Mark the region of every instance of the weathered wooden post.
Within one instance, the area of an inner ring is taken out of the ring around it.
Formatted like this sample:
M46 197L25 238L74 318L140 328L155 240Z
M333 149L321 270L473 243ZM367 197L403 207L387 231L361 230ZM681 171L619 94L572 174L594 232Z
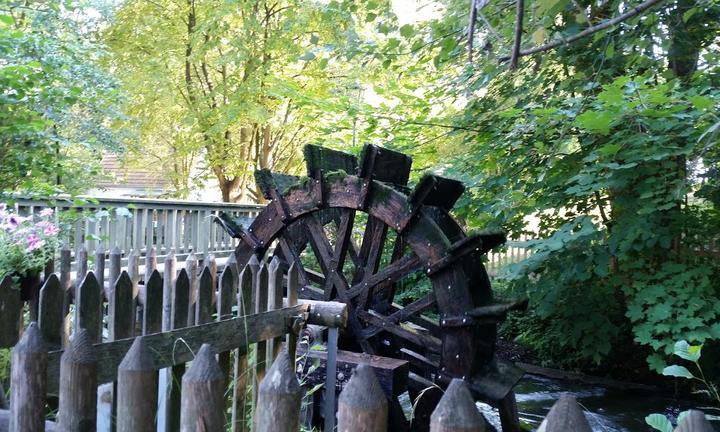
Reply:
M5 392L3 388L1 381L0 383L0 409L8 409L8 403L5 396Z
M115 245L109 254L109 266L108 275L107 286L103 285L106 293L106 297L110 299L110 292L120 275L122 267L122 252L119 247Z
M690 410L679 423L674 432L713 432L714 428L706 418L704 412L697 410Z
M225 381L225 376L222 372L216 360L214 351L210 345L203 344L189 368L182 378L182 393L180 432L196 432L196 425L202 423L207 431L219 431L224 430L225 424L224 412L225 406L223 398Z
M476 405L471 394L463 380L456 378L452 380L431 416L430 427L430 432L484 432L486 428L485 422Z
M143 335L160 332L162 327L162 295L163 283L162 278L157 270L153 270L149 277L145 281L145 301L143 307L142 332Z
M50 274L46 279L44 284L40 291L39 310L38 324L43 335L43 339L48 345L48 349L57 349L61 347L63 337L62 333L63 325L63 306L65 293L61 287L59 278L54 274Z
M338 405L338 432L387 432L388 418L388 402L376 376L370 365L359 365L355 370L350 380L340 395Z
M286 351L281 351L259 386L257 402L255 413L255 432L296 432L299 428L299 414L302 395L302 391L291 362Z
M152 274L157 268L157 249L153 246L147 251L145 261L145 271L144 282L146 285ZM148 241L152 241L152 236L148 237ZM151 227L151 223L149 220L149 226Z
M10 432L29 432L44 431L45 425L46 372L47 366L47 349L43 341L40 330L36 322L31 322L24 334L12 351L10 413Z
M593 432L575 397L567 394L562 394L558 400L553 406L539 427L537 432L561 432L565 431L586 432Z
M59 423L59 431L65 432L86 431L94 430L96 426L97 408L97 362L93 347L93 342L89 333L84 329L79 329L61 356L60 370L59 411L58 415Z
M156 432L156 414L158 398L157 392L158 388L158 372L155 367L155 363L143 337L137 337L129 350L118 367L118 405L117 428L118 432Z

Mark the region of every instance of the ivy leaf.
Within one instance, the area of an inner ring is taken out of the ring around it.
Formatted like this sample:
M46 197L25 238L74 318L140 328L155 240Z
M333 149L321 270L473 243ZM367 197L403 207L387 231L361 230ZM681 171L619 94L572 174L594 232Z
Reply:
M657 430L664 432L672 432L673 428L671 423L664 415L660 414L651 414L646 416L645 420L647 424Z
M672 365L664 368L662 374L665 376L669 376L685 378L690 379L694 378L694 376L688 369L683 366L677 365Z

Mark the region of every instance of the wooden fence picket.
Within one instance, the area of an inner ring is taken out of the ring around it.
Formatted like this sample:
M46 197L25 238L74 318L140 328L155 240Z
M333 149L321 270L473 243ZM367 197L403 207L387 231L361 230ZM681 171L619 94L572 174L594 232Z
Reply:
M258 314L266 311L268 303L268 268L266 264L262 262L255 276L254 286L255 296L255 313ZM267 341L259 341L256 346L255 379L257 386L263 379L267 368L265 363L267 355Z
M45 341L51 349L59 349L62 345L63 336L62 332L63 326L63 307L65 299L65 293L61 287L60 281L56 274L51 274L46 280L40 291L39 310L38 324Z
M299 384L293 365L288 356L287 352L281 352L268 371L268 379L263 379L258 390L258 400L254 415L256 432L294 432L299 430L299 415L302 397L302 390Z
M212 300L214 288L213 283L213 279L211 275L211 269L207 266L205 266L202 271L199 278L198 290L196 299L195 320L195 325L199 325L211 321L212 315Z
M268 266L268 284L267 295L268 299L267 310L274 310L282 308L284 288L283 284L284 280L285 266L281 259L276 255ZM273 363L281 347L282 339L278 337L268 341L265 364L269 365Z
M249 365L247 351L235 350L236 358L234 366L233 377L234 382L233 389L232 426L233 432L242 431L247 431L246 417L247 393L248 382L255 383L253 373ZM243 268L239 275L239 281L237 299L237 316L242 317L250 314L254 310L253 305L254 288L253 283L255 270L251 267L257 267L257 260L254 256L247 265ZM247 340L245 337L245 345L247 345ZM253 386L250 399L252 399Z
M190 294L189 305L189 311L187 325L190 326L194 325L195 321L195 313L198 285L199 281L198 274L198 261L195 254L191 253L187 258L185 262L185 269L189 278L190 284L189 290Z
M220 276L219 281L217 301L217 321L221 320L231 318L232 308L236 298L236 293L235 274L229 266L226 266ZM218 354L218 362L225 378L229 377L230 367L230 352L223 352Z
M79 328L85 328L88 332L92 340L96 343L101 341L102 337L102 317L103 291L97 281L93 272L88 272L78 287L75 299L76 303L76 309L75 328L76 332Z
M58 417L60 422L60 430L65 431L75 431L94 430L97 417L97 359L94 352L90 335L86 330L81 328L77 331L70 344L61 357L60 370L59 405Z
M141 336L136 338L118 368L118 413L117 432L156 432L156 416L158 396L158 372L148 347L145 342L145 337Z
M12 351L10 395L10 431L26 431L30 432L43 431L45 426L46 372L48 360L47 348L43 341L40 329L33 321L25 331L22 337Z
M11 276L5 276L0 283L0 348L11 347L15 345L18 341L22 330L22 303L20 290L15 287Z
M145 283L145 299L143 307L143 322L142 333L145 335L160 332L162 329L162 301L163 283L161 275L157 270L153 270Z
M171 369L169 394L167 398L166 413L166 431L175 431L180 428L181 406L181 381L185 373L186 365L182 363L172 367ZM171 329L178 329L186 327L188 321L190 292L190 280L185 269L181 269L174 284Z
M225 375L221 370L215 358L214 350L207 344L203 344L194 359L189 369L182 378L182 396L181 425L179 429L182 432L196 432L200 421L205 431L221 431L225 428L224 399Z

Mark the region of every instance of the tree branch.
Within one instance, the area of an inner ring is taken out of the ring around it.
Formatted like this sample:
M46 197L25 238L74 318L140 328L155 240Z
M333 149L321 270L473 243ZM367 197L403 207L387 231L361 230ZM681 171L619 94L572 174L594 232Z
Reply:
M475 25L477 17L477 9L478 11L476 0L471 0L470 20L468 34L468 40L467 44L468 48L468 61L473 63L473 45L474 41Z
M517 69L518 60L520 55L520 48L522 37L522 33L524 10L524 0L516 0L516 19L514 33L514 38L509 69L513 70Z
M518 57L530 55L537 53L546 51L575 42L581 39L620 23L630 18L638 15L650 8L656 5L666 2L668 0L646 0L646 1L624 13L612 19L603 22L597 25L589 27L581 32L567 38L563 38L547 44L524 50L519 50ZM511 56L504 56L497 58L501 63L511 59Z

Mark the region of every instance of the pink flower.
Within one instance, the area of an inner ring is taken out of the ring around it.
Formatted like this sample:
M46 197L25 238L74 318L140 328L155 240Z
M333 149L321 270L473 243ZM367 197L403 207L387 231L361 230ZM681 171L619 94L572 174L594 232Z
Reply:
M52 224L48 224L44 229L43 233L47 236L54 236L58 234L59 230L56 226Z
M46 208L39 212L39 214L41 217L45 217L52 216L54 212L55 211L51 208Z
M27 241L28 251L32 251L40 248L44 246L45 242L45 241L41 239L35 234L29 234L26 240Z
M14 215L10 215L7 220L8 224L11 228L17 228L24 220L24 218Z

